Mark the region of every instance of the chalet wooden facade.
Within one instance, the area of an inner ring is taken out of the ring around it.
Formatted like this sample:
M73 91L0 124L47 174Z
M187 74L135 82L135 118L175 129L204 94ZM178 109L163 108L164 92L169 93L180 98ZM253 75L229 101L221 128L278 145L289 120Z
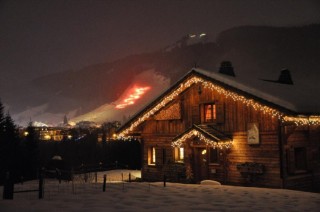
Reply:
M162 180L165 174L169 181L182 182L199 182L206 179L217 180L223 184L242 185L248 185L266 187L302 189L319 188L320 180L320 118L317 114L299 113L290 103L275 97L277 93L270 94L258 91L248 86L237 82L237 78L207 71L198 69L193 69L180 80L121 127L118 132L121 137L135 136L141 139L143 148L142 175L143 180L154 181Z

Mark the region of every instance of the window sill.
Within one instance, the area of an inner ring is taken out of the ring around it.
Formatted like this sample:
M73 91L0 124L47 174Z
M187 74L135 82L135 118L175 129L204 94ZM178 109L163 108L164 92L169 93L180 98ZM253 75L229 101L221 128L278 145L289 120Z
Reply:
M209 165L216 166L220 166L220 164L218 163L209 163Z

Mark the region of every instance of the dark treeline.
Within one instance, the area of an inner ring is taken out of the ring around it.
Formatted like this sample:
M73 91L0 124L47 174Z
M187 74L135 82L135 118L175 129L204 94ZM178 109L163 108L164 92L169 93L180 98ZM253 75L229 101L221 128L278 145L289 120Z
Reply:
M55 156L59 156L63 159L58 168L68 170L75 169L73 170L78 170L82 167L89 169L95 169L100 168L104 170L114 168L122 168L139 169L141 168L140 143L138 140L130 140L128 141L116 140L104 142L97 142L97 137L98 129L97 131L92 132L80 140L76 141L71 140L59 142L50 141L50 142L39 142L40 156L41 167L42 166L52 169L54 165L54 161L51 159Z
M140 142L136 140L123 141L119 140L107 141L104 138L102 142L98 142L98 135L102 131L99 129L89 130L80 133L85 135L78 139L70 140L66 139L60 142L48 141L40 141L39 136L34 127L30 124L27 129L27 136L19 136L19 131L17 127L14 123L9 113L5 114L3 105L0 100L0 185L4 182L5 177L9 174L11 179L17 182L24 180L34 179L38 177L39 169L42 168L51 169L55 167L57 161L53 160L54 156L59 156L63 159L59 163L59 168L67 170L85 168L88 170L92 168L100 168L104 170L112 168L121 168L140 169L141 165L141 151Z
M11 118L10 113L4 114L4 107L0 101L0 183L3 183L6 175L15 181L18 181L24 179L32 179L36 177L38 172L39 164L39 153L38 142L37 137L34 130L30 125L28 128L28 136L23 138L19 137L19 133L18 129Z

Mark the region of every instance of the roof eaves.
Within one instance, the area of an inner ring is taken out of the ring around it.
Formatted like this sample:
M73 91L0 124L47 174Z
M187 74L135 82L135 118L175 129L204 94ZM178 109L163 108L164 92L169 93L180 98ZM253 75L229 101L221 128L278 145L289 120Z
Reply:
M173 90L179 86L183 81L193 74L198 73L194 70L196 69L192 69L179 80L175 83L168 89L159 96L152 101L144 108L135 114L125 123L117 130L117 133L122 131L128 127L129 127L131 123L137 119L141 115L146 111L151 108L163 98Z
M248 92L240 89L236 87L216 79L203 73L201 73L205 70L197 69L193 68L179 80L163 93L144 108L134 115L125 123L117 130L117 133L121 132L127 128L136 120L138 120L139 116L140 116L153 107L162 99L167 95L171 93L174 89L178 88L180 84L192 75L195 75L227 89L234 92L247 97L263 104L269 106L278 110L288 115L297 115L297 112L280 105L262 98Z
M185 135L186 134L195 129L196 130L204 135L204 136L209 138L215 141L215 142L224 141L230 140L231 142L232 138L219 131L215 129L212 129L220 133L221 134L223 134L225 138L228 138L226 139L222 139L206 131L199 126L198 126L194 124L193 123L192 127L189 128L185 131L174 138L172 139L172 143L173 142L179 139Z
M294 110L287 108L283 106L267 100L257 96L247 91L242 90L236 87L221 81L213 78L207 75L195 70L196 75L197 75L202 78L221 86L222 87L226 88L226 89L234 92L252 99L265 105L269 106L278 110L286 114L291 115L297 115L298 113Z

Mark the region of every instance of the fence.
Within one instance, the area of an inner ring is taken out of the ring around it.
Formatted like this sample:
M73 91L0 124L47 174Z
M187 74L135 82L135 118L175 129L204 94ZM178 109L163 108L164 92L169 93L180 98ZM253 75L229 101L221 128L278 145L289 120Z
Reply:
M43 177L38 180L23 182L14 184L12 188L13 190L12 194L12 198L3 198L6 199L39 199L43 198L47 199L60 198L64 195L74 195L75 197L78 195L85 195L91 193L102 192L110 190L124 190L129 187L129 182L139 180L139 174L132 173L128 170L114 170L103 172L80 172L59 170L53 171L47 171L43 170ZM6 187L2 188L0 186L3 197L5 193L5 188Z

